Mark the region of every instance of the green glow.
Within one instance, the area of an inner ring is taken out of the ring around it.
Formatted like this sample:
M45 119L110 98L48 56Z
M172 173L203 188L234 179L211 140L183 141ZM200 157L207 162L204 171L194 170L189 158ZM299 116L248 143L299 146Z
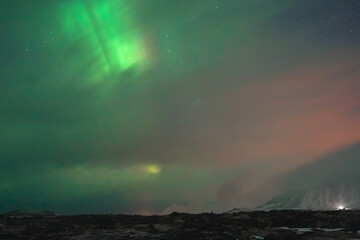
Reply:
M91 73L90 80L98 81L107 76L116 76L123 72L131 69L134 73L140 73L146 67L146 53L144 44L137 31L134 25L131 9L121 1L115 0L100 1L86 0L79 0L72 2L64 17L64 24L68 39L78 47L82 48L81 54L82 62L89 66ZM77 57L73 62L80 62Z

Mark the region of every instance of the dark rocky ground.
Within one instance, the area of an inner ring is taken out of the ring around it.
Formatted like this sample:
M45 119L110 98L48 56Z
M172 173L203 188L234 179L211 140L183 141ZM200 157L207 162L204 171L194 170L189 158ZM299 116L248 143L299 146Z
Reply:
M28 217L23 218L0 215L0 240L22 239L47 240L51 239L96 240L110 240L121 239L125 240L140 239L148 240L157 239L165 239L169 240L176 239L186 240L219 239L231 240L240 239L328 239L360 239L360 211L288 211L253 212L228 214L191 214L175 213L165 216L140 216L118 215L88 215L48 217L44 216Z

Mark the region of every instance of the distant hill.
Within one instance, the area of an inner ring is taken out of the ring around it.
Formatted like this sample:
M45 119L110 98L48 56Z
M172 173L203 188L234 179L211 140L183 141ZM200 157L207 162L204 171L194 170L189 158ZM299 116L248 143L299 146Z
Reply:
M40 216L44 217L45 216L52 217L57 215L57 214L51 211L43 210L14 210L16 211L11 211L4 214L5 216L13 218L18 218L35 217Z
M225 213L229 214L243 212L248 212L253 211L253 210L246 208L234 208L234 209L224 212Z

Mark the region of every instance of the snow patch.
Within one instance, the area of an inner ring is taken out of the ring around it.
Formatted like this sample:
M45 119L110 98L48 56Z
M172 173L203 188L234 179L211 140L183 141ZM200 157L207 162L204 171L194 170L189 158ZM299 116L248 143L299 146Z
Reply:
M295 231L297 234L302 234L306 232L311 232L313 231L312 228L294 228L284 227L280 227L280 229L289 230Z
M328 232L340 231L344 229L342 228L317 228L315 229L320 230Z
M262 239L260 240L264 239L264 237L255 235L251 235L256 239Z

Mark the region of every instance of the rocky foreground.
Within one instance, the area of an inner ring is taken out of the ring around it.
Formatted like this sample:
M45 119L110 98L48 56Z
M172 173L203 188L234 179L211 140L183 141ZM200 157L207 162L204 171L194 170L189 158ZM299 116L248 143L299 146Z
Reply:
M163 239L170 240L175 239L188 240L192 239L196 240L207 239L213 240L218 239L232 240L239 239L263 239L267 240L278 239L360 239L360 211L271 211L267 212L255 211L229 214L195 214L175 213L164 216L140 216L118 215L89 215L67 216L10 216L0 215L0 239L6 240L19 239L43 239L102 240Z

